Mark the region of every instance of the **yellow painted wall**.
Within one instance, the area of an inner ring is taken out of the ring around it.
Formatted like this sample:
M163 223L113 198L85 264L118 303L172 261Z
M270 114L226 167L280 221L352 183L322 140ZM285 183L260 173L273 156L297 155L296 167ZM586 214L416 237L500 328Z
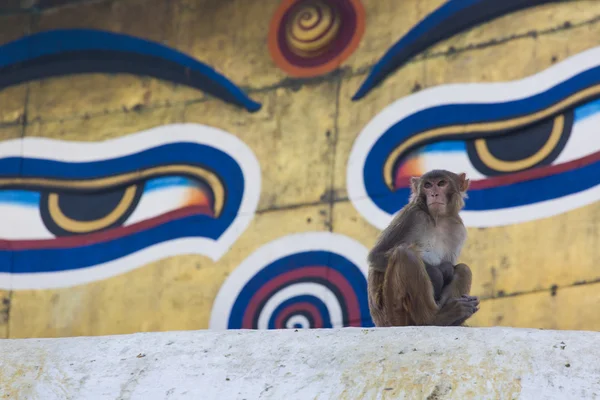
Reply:
M35 81L0 91L0 138L43 137L95 142L170 123L195 122L223 129L241 138L259 158L263 177L258 211L249 226L218 263L199 255L170 257L108 279L64 289L0 291L0 337L48 337L207 328L213 301L224 280L243 260L260 247L287 234L314 230L331 231L351 237L370 248L379 231L363 219L346 197L346 168L350 149L363 126L391 102L411 93L415 87L427 88L446 83L506 81L530 76L568 57L600 44L600 1L584 0L545 5L505 16L440 43L402 67L367 97L354 103L350 99L372 66L397 39L444 1L440 0L363 0L366 14L366 31L356 51L332 74L312 79L293 80L274 64L265 46L270 20L280 1L218 0L124 0L80 2L35 13L14 13L0 16L0 44L27 34L55 28L95 28L130 34L164 43L209 64L247 90L250 96L264 105L258 113L250 114L196 90L146 78L127 75L88 74ZM470 326L504 326L600 330L598 279L600 204L594 204L550 218L496 228L472 229L461 259L470 265L474 274L473 293L485 299Z

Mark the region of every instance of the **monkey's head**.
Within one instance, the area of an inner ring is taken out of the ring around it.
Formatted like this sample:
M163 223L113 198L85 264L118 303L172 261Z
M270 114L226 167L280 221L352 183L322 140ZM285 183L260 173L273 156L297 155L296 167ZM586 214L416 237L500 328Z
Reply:
M438 216L455 215L464 207L464 200L470 182L464 173L457 174L444 170L432 170L420 177L415 177L411 178L411 196L410 201L417 204L428 211L430 214Z

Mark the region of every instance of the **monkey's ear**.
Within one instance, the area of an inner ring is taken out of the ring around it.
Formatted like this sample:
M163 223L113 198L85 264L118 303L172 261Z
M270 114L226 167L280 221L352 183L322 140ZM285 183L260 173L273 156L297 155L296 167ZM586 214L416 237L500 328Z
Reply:
M470 179L466 179L466 175L465 173L461 173L458 175L459 179L459 188L461 192L466 192L469 187L470 183Z
M420 178L416 177L411 177L410 179L410 183L411 189L413 193L417 193L418 189L418 185Z

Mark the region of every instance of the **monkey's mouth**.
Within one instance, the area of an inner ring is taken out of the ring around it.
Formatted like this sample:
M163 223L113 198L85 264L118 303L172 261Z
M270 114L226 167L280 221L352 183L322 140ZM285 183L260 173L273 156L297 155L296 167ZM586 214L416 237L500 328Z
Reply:
M445 206L446 204L447 203L439 202L431 202L427 204L429 205L428 206L436 205L439 206Z

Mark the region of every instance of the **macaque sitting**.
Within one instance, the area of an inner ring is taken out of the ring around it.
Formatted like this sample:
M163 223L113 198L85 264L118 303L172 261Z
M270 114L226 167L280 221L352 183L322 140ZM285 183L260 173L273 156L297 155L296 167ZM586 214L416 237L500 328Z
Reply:
M472 272L466 264L456 264L466 237L466 229L458 212L463 208L469 181L464 174L457 174L443 170L432 170L421 177L411 179L411 196L409 202L394 218L390 224L380 235L369 255L368 293L371 316L376 326L397 326L420 325L455 326L461 325L479 309L479 298L470 295Z

